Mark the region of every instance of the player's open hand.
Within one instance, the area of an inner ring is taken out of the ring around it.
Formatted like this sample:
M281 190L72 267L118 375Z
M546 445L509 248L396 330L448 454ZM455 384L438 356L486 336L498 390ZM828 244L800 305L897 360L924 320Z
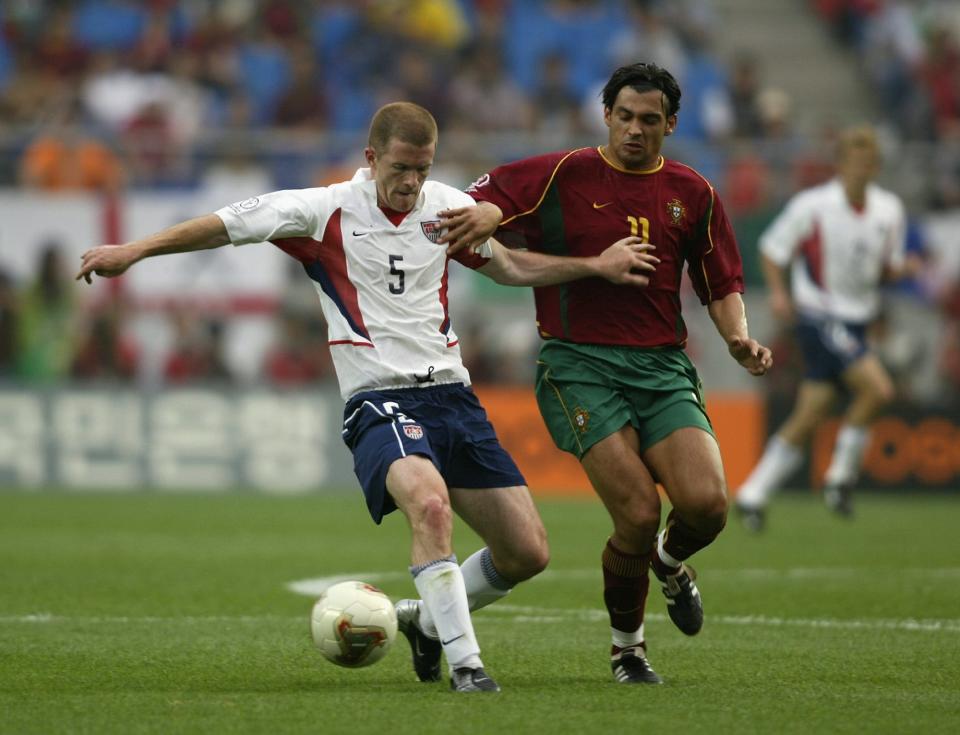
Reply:
M753 339L746 339L734 338L728 345L730 355L753 375L758 376L764 375L773 365L772 351Z
M645 243L638 237L630 236L615 242L596 258L600 276L616 284L643 287L649 286L650 277L661 260L651 253L656 247L649 243Z
M128 246L120 245L102 245L86 251L82 255L82 265L74 280L84 279L88 283L92 283L91 275L95 274L102 277L118 277L137 261L137 255L134 249Z
M503 215L499 207L488 203L482 203L477 206L451 209L439 212L442 235L438 242L448 246L446 252L449 257L468 247L482 244L493 235L500 223Z

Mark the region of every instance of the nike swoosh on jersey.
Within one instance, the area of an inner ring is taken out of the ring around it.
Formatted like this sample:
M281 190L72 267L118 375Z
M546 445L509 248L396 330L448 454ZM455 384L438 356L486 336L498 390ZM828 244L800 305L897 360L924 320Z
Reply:
M464 637L465 634L461 634L457 636L448 640L441 640L441 644L445 646L463 637Z
M601 209L608 206L614 202L608 202L601 204L598 203L594 201L592 205L594 209Z
M366 235L370 233L368 232L361 232L353 231L352 233L354 237L361 237Z

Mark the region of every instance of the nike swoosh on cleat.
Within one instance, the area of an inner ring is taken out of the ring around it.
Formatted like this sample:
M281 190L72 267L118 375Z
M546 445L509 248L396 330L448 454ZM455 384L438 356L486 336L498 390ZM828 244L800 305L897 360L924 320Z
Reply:
M594 201L592 205L594 209L601 209L608 206L614 202L609 202L601 204L598 204L598 203Z
M441 644L445 646L463 637L464 637L465 634L461 634L457 636L448 640L441 640Z

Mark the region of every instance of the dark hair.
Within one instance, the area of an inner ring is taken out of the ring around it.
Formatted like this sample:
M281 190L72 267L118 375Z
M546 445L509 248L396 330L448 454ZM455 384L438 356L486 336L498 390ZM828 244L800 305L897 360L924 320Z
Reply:
M437 125L432 115L424 108L411 102L395 102L383 106L374 114L369 131L368 145L379 154L385 150L392 138L421 148L437 141L438 135Z
M605 108L612 108L619 92L625 86L629 86L638 92L657 90L661 91L667 99L668 107L666 113L668 117L678 113L680 106L681 90L675 78L666 70L653 63L640 62L618 68L612 75L602 91L602 101Z

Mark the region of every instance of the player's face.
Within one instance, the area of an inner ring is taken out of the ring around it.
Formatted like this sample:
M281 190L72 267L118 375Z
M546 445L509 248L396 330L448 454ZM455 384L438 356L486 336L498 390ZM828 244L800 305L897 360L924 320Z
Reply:
M425 146L417 146L391 138L383 151L378 154L371 147L365 150L366 159L376 183L378 195L378 203L397 211L406 212L411 210L415 205L421 189L432 166L436 148L435 142Z
M878 174L880 163L879 153L871 146L851 146L843 152L838 163L838 173L842 179L856 185L864 186Z
M629 170L641 170L651 168L657 164L664 137L671 134L676 124L676 115L666 116L667 100L660 90L639 92L626 85L619 92L611 108L604 108L604 120L609 129L608 144L606 154L615 164Z

